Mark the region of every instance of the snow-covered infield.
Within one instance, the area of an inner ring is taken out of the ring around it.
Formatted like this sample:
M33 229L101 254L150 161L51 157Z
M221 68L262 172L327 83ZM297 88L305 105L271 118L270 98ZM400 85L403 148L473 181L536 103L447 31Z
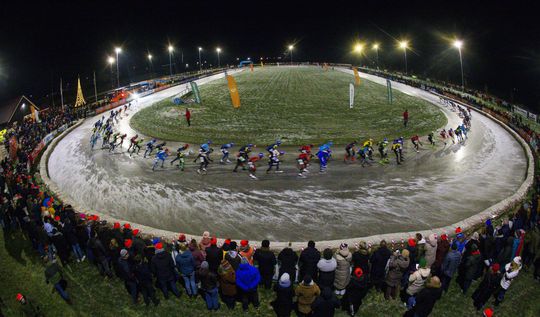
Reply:
M446 233L451 235L456 227L460 227L465 231L472 230L483 223L486 219L498 216L520 203L526 198L528 190L532 186L534 178L534 160L532 152L526 142L515 132L505 124L485 113L481 113L485 116L497 123L510 133L520 144L524 151L528 162L525 180L514 194L494 205L475 215L453 224L446 226L429 230L414 231L384 234L335 240L321 241L317 241L319 245L337 248L343 241L353 246L361 240L371 244L376 244L383 239L387 241L394 241L398 242L409 238L418 232L425 236L434 233L439 234ZM71 127L55 138L45 151L40 162L40 169L41 177L52 193L65 204L71 204L76 211L88 214L94 214L99 215L101 219L106 221L111 224L116 221L121 222L126 222L121 219L116 219L112 217L93 210L85 210L79 206L76 202L72 201L62 193L56 185L49 178L47 166L50 155L60 140L83 122L81 121ZM133 223L132 226L139 228L143 235L154 236L160 237L167 241L171 241L177 238L178 233L154 228ZM272 249L281 249L286 246L289 242L272 241L271 244ZM306 241L296 241L291 243L293 248L298 250L306 246ZM367 78L376 82L383 79L374 76L365 74L361 74L362 77ZM190 238L200 239L200 236L188 234ZM260 241L251 241L252 244L259 245ZM224 237L218 238L219 243L223 243ZM232 237L235 238L250 238L248 237ZM344 73L349 70L343 69Z

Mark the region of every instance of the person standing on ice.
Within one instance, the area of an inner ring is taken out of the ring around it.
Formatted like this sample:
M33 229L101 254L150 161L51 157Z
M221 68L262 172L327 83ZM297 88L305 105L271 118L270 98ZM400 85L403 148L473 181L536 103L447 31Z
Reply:
M146 158L147 155L151 155L152 152L154 148L154 146L157 141L156 139L151 139L146 145L146 149L143 157Z
M221 147L222 157L220 161L221 164L230 163L231 163L229 159L229 149L231 149L234 145L234 143L226 143L228 144L223 144Z
M164 168L164 162L168 155L169 150L166 148L165 149L159 150L156 154L152 168L152 171L154 171L156 166L158 165L159 161L161 161L161 168Z

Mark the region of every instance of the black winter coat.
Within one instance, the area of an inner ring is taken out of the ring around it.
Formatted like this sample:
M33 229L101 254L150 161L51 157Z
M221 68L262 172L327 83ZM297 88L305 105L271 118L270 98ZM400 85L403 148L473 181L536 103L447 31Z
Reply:
M220 264L223 258L223 254L222 250L221 250L214 245L210 245L212 246L206 248L205 253L206 251L206 261L208 262L210 271L217 273Z
M285 248L279 253L278 257L278 261L280 262L279 274L280 278L283 273L288 273L290 277L291 281L294 281L296 277L296 265L298 261L298 255L290 248Z
M284 288L277 284L273 287L276 294L276 299L273 301L271 303L275 312L278 317L289 317L293 308L293 298L295 294L292 284L288 288Z
M273 276L275 268L277 262L274 253L267 248L262 248L256 250L254 254L254 261L258 264L258 268L261 276Z
M335 309L339 307L340 302L336 296L333 291L328 288L321 289L321 295L316 298L312 305L313 317L334 317Z
M370 260L372 265L371 270L371 279L375 281L376 280L380 280L384 279L385 275L385 270L387 262L391 255L391 251L385 247L381 247L374 252Z
M317 274L318 270L317 268L317 264L321 257L320 252L316 248L308 247L302 251L299 260L299 266L300 270L299 279L303 279L304 276L308 274L312 277L313 280L317 280Z
M151 267L152 271L158 280L166 281L170 281L175 280L176 275L174 270L175 266L171 256L168 252L164 251L159 253L158 253L152 258L151 263Z
M408 311L404 316L409 316L428 317L431 313L436 302L436 301L440 299L442 295L442 288L432 288L426 287L419 292L416 296L416 304L411 311Z

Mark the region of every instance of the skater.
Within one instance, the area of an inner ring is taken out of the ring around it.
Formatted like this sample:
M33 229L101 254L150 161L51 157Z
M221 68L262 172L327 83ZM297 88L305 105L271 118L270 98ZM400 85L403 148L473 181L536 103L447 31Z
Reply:
M417 153L419 153L419 146L423 146L422 143L421 143L418 135L413 135L415 136L411 137L411 141Z
M356 148L357 141L354 141L346 145L345 149L346 153L344 158L344 162L347 163L348 161L352 161L351 162L355 160L356 150L355 146Z
M456 130L455 128L455 132L458 142L461 143L463 141L462 134L461 126L457 126Z
M284 152L280 151L277 150L278 145L274 145L272 150L269 155L268 169L266 171L267 175L270 172L273 166L277 166L276 167L275 173L283 173L280 169L280 163L279 156L285 155L284 154Z
M403 114L403 123L405 128L407 127L409 116L408 110L406 108Z
M256 162L260 160L264 157L264 153L260 153L256 156L252 156L254 157L249 158L248 163L249 173L249 177L255 180L258 179L255 174L256 170Z
M124 140L127 136L127 134L123 134L119 136L120 140L119 140L118 144L115 145L116 148L116 146L120 146L120 148L122 148Z
M453 129L451 127L448 131L448 135L450 139L451 138L453 144L455 144L454 133Z
M132 151L130 155L130 156L135 153L136 150L138 155L144 141L144 138L139 139L141 140L136 141L136 142L133 146Z
M241 147L237 155L237 160L234 170L233 168L233 172L237 172L238 167L242 167L242 170L246 170L245 165L249 158L249 154L254 146L253 144L248 144L248 145Z
M388 156L387 153L388 139L384 137L383 141L382 141L377 144L378 146L378 150L381 157L380 163L383 164L385 164L389 162Z
M307 168L308 164L310 158L308 154L301 152L297 159L297 166L299 171L298 176L303 178L307 177L304 174L308 172Z
M95 146L95 145L100 137L101 137L101 134L99 132L95 132L94 135L93 133L90 139L91 149L93 150Z
M326 171L328 162L331 156L331 149L330 147L334 144L331 142L329 142L319 147L319 151L316 154L319 159L320 167L320 173L325 173Z
M198 160L200 164L197 173L202 174L200 173L205 173L206 175L208 164L213 161L212 160L209 156L210 149L207 145L207 147L203 148L203 146L200 147L198 155L194 161L195 162ZM203 144L208 145L208 143ZM207 149L209 150L205 150L205 148Z
M432 146L435 146L434 137L434 133L432 132L431 131L428 135L428 140Z
M146 144L146 148L145 152L143 156L144 159L145 157L146 159L147 155L151 155L152 152L157 141L156 139L152 139Z
M443 141L445 146L447 145L446 138L447 140L447 133L445 129L442 129L440 133L440 136Z
M114 152L116 145L117 145L116 142L117 141L120 134L117 132L112 135L112 139L110 143L109 144L109 152Z
M137 134L130 139L130 144L128 148L128 153L137 142L138 134Z
M373 143L373 139L369 139L363 143L363 147L358 153L361 159L361 163L362 167L365 167L365 165L371 165L371 161L373 161L372 152L373 154L373 149L372 147Z
M185 111L185 116L187 124L188 124L188 127L190 127L191 119L191 113L189 109L187 107Z
M266 147L266 149L269 153L271 155L274 149L276 149L281 145L281 141L277 139L275 143L270 145Z
M178 148L176 152L176 158L171 161L170 163L172 166L175 161L179 161L178 165L177 166L182 170L180 171L184 171L185 162L185 158L186 154L184 152L189 146L189 144L184 144L184 145Z
M394 151L396 157L396 161L399 166L403 161L404 160L402 154L402 146L400 142L397 142L395 140L392 146L392 150Z
M229 159L229 149L231 149L234 145L234 143L228 143L221 146L222 157L220 161L220 164L226 164L231 163Z
M159 161L161 161L161 168L164 168L164 162L168 155L169 151L166 147L165 149L159 150L156 154L152 168L152 171L154 171Z
M162 143L155 145L155 149L159 151L163 149L166 144L166 143L164 140Z

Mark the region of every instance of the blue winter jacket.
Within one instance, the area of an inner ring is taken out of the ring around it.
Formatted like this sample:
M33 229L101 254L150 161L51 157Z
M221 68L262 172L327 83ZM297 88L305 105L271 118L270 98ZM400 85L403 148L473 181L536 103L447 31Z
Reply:
M252 291L256 289L260 281L260 274L257 268L246 263L240 264L236 273L236 282L237 286L243 291Z
M457 269L458 269L461 259L461 255L459 251L455 250L450 250L447 254L443 262L442 267L442 272L449 277L452 277Z
M195 268L195 261L190 250L189 249L178 255L175 258L177 268L179 272L183 275L190 275L194 272Z

